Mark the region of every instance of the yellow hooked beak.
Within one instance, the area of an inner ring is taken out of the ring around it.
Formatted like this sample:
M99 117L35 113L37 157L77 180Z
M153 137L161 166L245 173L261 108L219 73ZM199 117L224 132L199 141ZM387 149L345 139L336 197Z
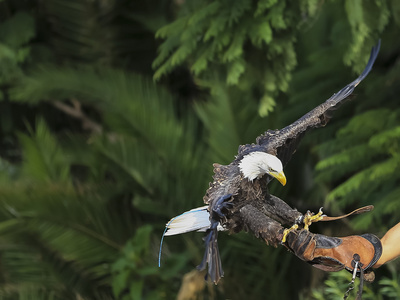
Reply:
M284 187L286 183L286 178L284 173L282 172L271 172L270 175L277 179Z

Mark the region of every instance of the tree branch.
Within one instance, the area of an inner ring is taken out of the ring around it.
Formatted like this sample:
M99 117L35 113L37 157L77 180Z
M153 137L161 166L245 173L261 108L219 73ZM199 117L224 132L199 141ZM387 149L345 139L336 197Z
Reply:
M78 100L74 99L71 99L72 106L66 104L62 102L57 100L52 102L53 106L70 116L77 119L81 120L83 129L88 130L96 134L100 134L104 131L103 130L102 126L89 118L82 110L81 104Z

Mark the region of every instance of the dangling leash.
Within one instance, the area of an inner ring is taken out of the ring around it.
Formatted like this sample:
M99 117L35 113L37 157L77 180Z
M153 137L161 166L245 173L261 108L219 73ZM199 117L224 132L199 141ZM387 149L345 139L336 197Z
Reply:
M318 221L332 221L340 219L345 218L351 215L355 215L360 214L371 211L375 208L374 207L373 205L369 205L357 209L347 214L341 216L333 217L323 215L321 220Z
M360 273L359 278L360 276L360 281L359 288L357 294L356 300L362 300L362 295L364 280L364 271L362 267L363 265L360 261L360 257L357 253L353 255L353 259L351 263L354 268L351 282L349 283L349 287L347 291L345 292L344 297L343 299L346 300L348 297L350 292L354 289L354 285L355 279L357 275L357 273L358 269Z

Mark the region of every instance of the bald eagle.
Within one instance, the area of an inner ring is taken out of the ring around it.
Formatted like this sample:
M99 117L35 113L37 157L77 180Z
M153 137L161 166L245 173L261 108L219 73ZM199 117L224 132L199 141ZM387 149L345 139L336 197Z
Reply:
M217 235L219 230L227 230L234 233L244 230L250 230L258 237L263 238L268 244L276 246L284 239L282 232L282 226L291 225L307 227L312 222L323 218L322 211L315 215L308 213L304 215L291 207L282 200L268 192L268 183L275 178L283 185L287 184L283 169L291 158L304 134L311 129L325 126L330 119L331 113L351 95L355 88L370 72L380 49L380 40L377 45L372 48L369 60L364 70L358 78L333 95L327 100L291 124L279 130L268 130L257 138L255 143L239 146L238 153L234 160L228 165L214 164L214 174L213 179L203 199L206 205L186 212L172 219L167 224L164 235L168 236L191 231L206 231L205 244L205 253L202 261L198 268L205 269L208 263L208 273L214 283L218 283L223 274L217 242Z

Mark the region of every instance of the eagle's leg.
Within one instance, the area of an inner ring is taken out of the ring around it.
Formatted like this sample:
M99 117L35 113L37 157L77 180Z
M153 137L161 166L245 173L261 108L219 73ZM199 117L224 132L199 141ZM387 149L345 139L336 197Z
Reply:
M322 208L322 206L317 214L311 213L309 210L304 216L303 222L304 224L304 229L308 230L309 226L313 223L322 220L325 215L323 213Z
M325 217L324 213L323 215L322 206L317 214L312 213L309 211L307 211L305 215L301 218L301 222L305 223L304 224L304 228L305 230L309 230L309 227L312 223L317 222L321 220ZM292 231L293 231L299 228L298 224L294 224L291 228L287 229L284 230L282 240L281 242L284 243L286 242L287 235Z
M218 233L218 226L220 222L225 216L223 209L229 208L234 204L226 201L232 197L232 195L228 194L217 199L213 205L211 209L210 216L210 221L211 225L205 238L204 237L205 245L205 252L201 264L197 267L199 270L203 270L206 268L206 264L208 264L208 273L213 281L216 285L220 279L224 274L221 263L217 241Z
M283 236L281 242L282 244L286 242L287 237L290 232L293 231L297 230L299 226L297 225L299 224L295 224L290 228L288 228L284 229L283 234Z

